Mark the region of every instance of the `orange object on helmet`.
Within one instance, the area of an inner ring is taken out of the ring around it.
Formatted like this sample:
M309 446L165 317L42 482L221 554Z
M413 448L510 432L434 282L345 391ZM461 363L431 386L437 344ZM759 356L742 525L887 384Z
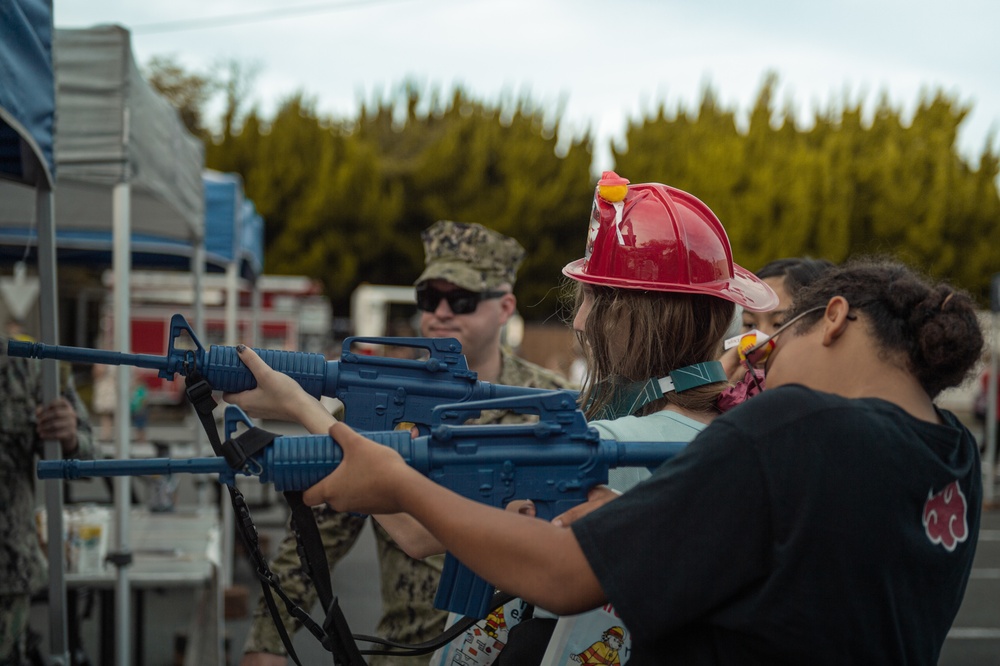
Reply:
M629 182L613 172L604 172L595 194L586 248L585 257L567 264L562 272L570 278L587 283L618 288L704 294L729 300L751 311L760 312L771 310L778 305L778 297L771 288L750 272L734 263L727 235L719 220L705 204L687 192L659 183L627 185L627 193L621 201L609 201L600 195L603 190Z

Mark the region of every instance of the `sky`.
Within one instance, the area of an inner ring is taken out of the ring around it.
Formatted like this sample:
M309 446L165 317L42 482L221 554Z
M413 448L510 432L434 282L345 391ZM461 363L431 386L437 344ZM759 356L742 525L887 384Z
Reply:
M721 102L745 117L767 71L778 74L778 103L791 102L803 127L817 110L828 110L846 98L870 109L882 93L907 116L925 92L941 90L971 108L959 135L960 154L975 164L992 134L992 146L1000 146L1000 3L993 0L824 0L617 0L338 0L53 0L56 28L79 28L112 22L130 29L136 61L143 66L152 56L169 55L192 71L207 71L219 63L233 60L258 69L250 100L267 116L287 97L301 91L315 101L318 111L339 118L351 118L363 103L409 80L446 92L459 84L480 100L525 94L554 113L561 107L564 132L591 132L595 139L595 171L612 167L611 141L621 142L627 122L665 103L668 109L696 106L706 83L712 86Z

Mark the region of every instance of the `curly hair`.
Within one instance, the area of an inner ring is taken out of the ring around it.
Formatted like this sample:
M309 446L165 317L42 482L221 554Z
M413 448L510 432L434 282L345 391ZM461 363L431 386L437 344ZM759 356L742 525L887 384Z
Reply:
M833 296L842 296L865 317L886 359L896 355L903 357L907 367L932 399L943 390L962 383L983 353L984 339L976 314L974 301L968 294L942 282L932 282L904 264L878 257L853 260L840 267L831 268L821 277L796 293L794 308L789 317L826 304ZM800 331L808 330L822 315L821 310L805 317Z

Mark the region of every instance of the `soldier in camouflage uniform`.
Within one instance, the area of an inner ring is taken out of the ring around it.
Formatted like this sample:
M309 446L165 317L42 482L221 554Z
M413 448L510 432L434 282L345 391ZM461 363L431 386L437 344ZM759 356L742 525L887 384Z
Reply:
M478 224L439 221L422 233L425 252L425 270L415 283L421 315L421 334L427 337L455 337L460 341L471 370L477 372L480 380L501 384L545 388L566 388L571 385L562 377L517 357L500 343L501 328L516 310L516 300L511 291L525 250L516 241ZM399 642L416 643L431 639L443 631L447 613L432 606L443 563L443 555L417 561L404 553L378 524L374 523L381 573L382 617L376 630L379 635ZM286 663L284 648L266 606L260 601L245 646L241 666L258 666ZM313 509L331 567L354 545L366 518L339 513L325 506ZM301 570L293 535L287 535L270 567L279 576L283 589L304 608L311 609L318 596ZM421 666L429 662L430 657L370 657L371 666ZM496 410L483 413L476 423L490 424L523 422L533 417ZM285 627L298 627L281 607Z
M62 397L42 407L40 364L25 359L0 356L0 664L26 664L24 639L26 634L31 594L44 586L47 579L46 564L38 542L34 516L34 458L41 454L44 440L59 440L64 454L79 458L92 456L92 439L86 409L74 390L68 373L64 373Z

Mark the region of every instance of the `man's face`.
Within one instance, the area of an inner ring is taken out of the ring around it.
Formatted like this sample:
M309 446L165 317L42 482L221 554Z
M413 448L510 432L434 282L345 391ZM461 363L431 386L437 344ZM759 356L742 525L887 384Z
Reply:
M421 311L420 326L422 335L426 337L452 337L458 339L472 367L483 355L499 348L500 330L513 313L516 305L516 300L512 294L507 293L500 297L480 301L472 313L458 315L454 314L446 300L442 297L433 311ZM443 280L430 280L427 285L433 289L445 293L458 289L455 285Z

